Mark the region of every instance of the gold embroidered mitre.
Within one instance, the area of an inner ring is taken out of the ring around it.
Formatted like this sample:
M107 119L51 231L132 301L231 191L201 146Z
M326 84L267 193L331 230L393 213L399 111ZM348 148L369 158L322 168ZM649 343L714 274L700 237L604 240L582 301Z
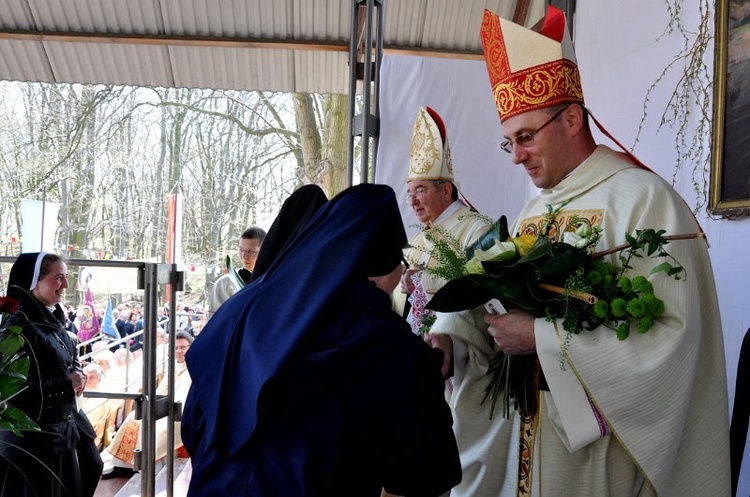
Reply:
M584 103L580 77L564 13L555 7L549 6L545 18L533 28L529 29L504 19L485 9L481 30L481 38L494 99L499 113L501 122L518 114L563 103Z
M444 124L439 115L433 109L421 107L415 119L409 162L407 182L414 181L426 181L435 180L454 181L451 156Z

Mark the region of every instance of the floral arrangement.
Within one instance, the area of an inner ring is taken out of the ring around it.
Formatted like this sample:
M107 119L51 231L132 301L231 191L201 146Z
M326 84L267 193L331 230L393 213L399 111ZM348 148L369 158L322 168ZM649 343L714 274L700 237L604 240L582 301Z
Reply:
M467 249L461 251L447 233L433 236L431 254L438 262L437 267L425 269L449 280L432 298L427 307L438 312L452 312L476 308L493 298L498 298L506 309L522 309L539 318L561 319L566 335L566 347L573 335L602 326L611 329L621 341L627 339L632 329L645 334L665 311L664 302L656 295L646 275L630 275L632 258L651 257L665 260L653 267L651 274L662 272L678 280L684 275L684 268L663 249L670 240L696 238L704 234L666 236L664 230L638 230L633 234L624 234L627 243L606 251L594 252L594 248L601 237L601 230L574 218L571 224L576 230L564 233L563 242L553 242L548 236L522 235L511 238L507 231L507 221L503 215L483 238ZM503 414L508 417L511 398L523 414L535 413L538 375L535 356L510 356L499 351L490 361L490 379L483 402L491 400L490 417L492 417L499 395L503 390ZM619 253L617 264L604 261L604 255Z
M22 436L22 431L40 431L38 425L23 412L19 409L9 406L7 402L24 389L30 365L30 361L22 350L24 340L21 327L16 325L6 325L5 320L18 309L19 303L14 299L7 297L0 297L0 430L9 430L18 436Z

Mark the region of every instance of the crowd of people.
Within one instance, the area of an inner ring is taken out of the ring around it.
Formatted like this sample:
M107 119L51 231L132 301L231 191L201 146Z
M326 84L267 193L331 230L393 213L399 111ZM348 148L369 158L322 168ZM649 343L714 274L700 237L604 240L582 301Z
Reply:
M729 436L723 338L714 281L705 241L698 237L669 247L689 276L678 282L662 273L647 277L664 302L650 333L633 333L624 341L603 325L567 337L561 319L550 315L538 317L519 309L489 314L483 306L450 314L429 311L429 301L448 282L435 274L434 233L448 234L467 248L490 228L460 196L448 142L448 128L434 108L424 107L417 113L408 165L407 200L422 227L408 242L394 190L386 185L354 185L328 201L318 186L305 185L288 198L268 232L251 227L238 239L243 268L218 281L207 320L185 311L177 323L175 351L164 349L164 329L157 330L161 357L176 361L175 397L185 404L175 438L193 464L189 495L318 496L639 496L730 495ZM543 23L530 30L485 11L481 32L488 72L503 131L502 148L524 169L540 193L528 202L510 225L510 232L560 240L582 223L601 232L597 250L609 249L635 230L662 229L671 234L700 233L701 227L675 190L631 155L595 143L573 49L563 12L550 6ZM103 469L102 450L113 474L131 471L141 428L122 401L86 399L81 410L76 401L86 389L130 391L141 342L135 338L126 347L92 344L87 364L80 363L69 326L76 318L60 307L67 284L65 262L56 255L22 254L12 268L7 294L22 303L7 323L22 325L31 363L27 389L9 402L31 416L44 431L23 436L0 431L0 495L89 495ZM535 408L491 416L483 404L493 359L498 352L532 361ZM126 339L143 328L139 305L118 308L118 335ZM41 461L52 474L32 480L23 476ZM633 259L630 266L637 274L650 274L647 259ZM160 443L159 458L169 449Z
M91 385L87 384L87 391L140 393L143 385L143 341L141 333L144 329L142 304L137 303L119 304L112 312L115 328L121 340L101 334L98 341L92 343L90 353L83 356L89 363L83 371L96 371ZM134 461L135 450L140 448L140 420L136 419L132 400L126 400L94 397L84 399L82 410L88 417L94 427L97 436L95 442L104 463L102 479L129 476L135 472ZM175 354L168 349L169 306L158 308L155 332L157 395L166 395L168 383L166 374L169 360L173 357L176 377L175 402L183 403L190 384L190 377L185 368L184 355L195 335L199 333L205 319L200 308L194 309L184 305L176 317ZM163 460L166 455L167 418L157 420L157 462ZM178 423L176 428L175 449L181 448Z

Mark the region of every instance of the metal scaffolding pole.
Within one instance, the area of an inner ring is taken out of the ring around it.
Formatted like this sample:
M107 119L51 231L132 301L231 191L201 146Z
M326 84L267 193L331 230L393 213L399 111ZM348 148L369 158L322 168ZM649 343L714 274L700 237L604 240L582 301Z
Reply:
M141 411L142 417L141 427L142 433L140 454L136 456L136 468L141 470L141 496L146 497L153 497L155 493L155 468L153 462L155 460L156 444L155 430L156 370L155 332L157 297L157 264L147 263L143 273L143 283L140 287L144 289L144 309L146 316L144 323L143 350L143 402Z
M183 274L178 271L175 264L153 264L147 263L139 275L139 287L144 289L144 309L145 313L143 343L143 391L141 413L141 449L135 452L135 469L141 471L141 497L155 497L156 463L156 420L168 415L169 426L174 426L175 421L180 420L181 406L174 403L174 353L169 354L170 359L167 372L169 385L167 397L156 398L156 376L157 368L156 345L156 311L159 305L158 298L158 284L168 285L171 310L170 317L169 349L174 352L176 322L174 309L176 300L176 292L182 290ZM174 472L174 429L167 429L167 497L173 496Z
M354 173L355 143L358 136L361 140L361 163L360 182L368 182L374 178L379 132L379 92L380 72L383 50L384 0L352 0L351 40L349 56L350 74L348 119L349 125L349 140L347 158L347 186L353 185ZM362 83L362 112L356 115L357 85L360 79ZM372 155L372 165L369 163ZM375 48L373 55L373 44Z

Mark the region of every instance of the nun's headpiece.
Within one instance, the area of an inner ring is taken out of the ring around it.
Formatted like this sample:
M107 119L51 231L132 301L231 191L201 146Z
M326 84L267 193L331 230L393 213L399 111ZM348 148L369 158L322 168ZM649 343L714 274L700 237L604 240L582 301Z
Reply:
M7 296L18 300L22 295L30 293L37 286L40 276L42 262L47 253L45 252L21 253L10 270L8 282Z

